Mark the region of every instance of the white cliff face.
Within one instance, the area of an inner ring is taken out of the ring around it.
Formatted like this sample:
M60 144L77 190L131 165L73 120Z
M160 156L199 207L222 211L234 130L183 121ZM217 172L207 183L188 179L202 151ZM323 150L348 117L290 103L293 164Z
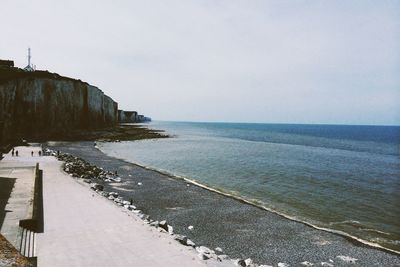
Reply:
M117 122L117 103L107 96L98 88L79 81L60 78L24 78L13 80L0 84L0 138L6 139L12 137L20 136L18 137L28 136L32 134L66 132L74 130L87 130L114 126Z

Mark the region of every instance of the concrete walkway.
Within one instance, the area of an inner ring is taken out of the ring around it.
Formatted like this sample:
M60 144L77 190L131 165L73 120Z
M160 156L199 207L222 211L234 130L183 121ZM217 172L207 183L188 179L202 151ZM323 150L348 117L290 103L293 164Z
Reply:
M7 155L0 165L3 175L8 172L10 177L17 173L17 166L25 168L26 179L33 175L32 168L38 161L43 172L44 233L36 234L36 254L38 258L38 266L51 267L56 266L60 267L65 266L71 267L76 266L204 266L231 266L230 262L204 261L199 259L194 249L181 245L175 241L167 234L161 233L156 229L145 224L135 215L117 206L112 202L98 195L89 189L87 185L79 182L63 172L61 168L62 164L53 157L37 157L38 148L26 147L18 147L20 157L11 157ZM31 185L27 185L20 195L29 198L29 189ZM21 210L26 205L26 198L19 203ZM31 157L31 150L35 150L35 157ZM17 177L22 177L22 173L18 173ZM9 166L15 168L10 172Z
M34 181L34 170L37 161L47 160L38 156L39 147L20 147L15 149L19 151L19 157L12 157L11 152L5 155L5 157L0 162L0 178L3 182L14 181L11 193L8 197L8 200L4 199L5 204L4 211L5 215L3 219L3 223L0 226L0 233L12 244L17 248L19 247L20 237L19 221L28 217L31 203L33 199ZM31 151L34 151L34 157L31 156Z

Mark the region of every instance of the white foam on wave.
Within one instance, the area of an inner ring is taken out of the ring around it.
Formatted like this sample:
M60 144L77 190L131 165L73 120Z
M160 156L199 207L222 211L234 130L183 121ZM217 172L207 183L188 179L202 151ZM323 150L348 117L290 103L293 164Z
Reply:
M360 222L356 220L344 220L346 221L334 222L330 222L329 225L347 224L354 225L362 225L361 222Z
M361 229L362 231L373 232L379 233L380 234L389 235L391 234L382 231L370 228L364 228L366 229Z

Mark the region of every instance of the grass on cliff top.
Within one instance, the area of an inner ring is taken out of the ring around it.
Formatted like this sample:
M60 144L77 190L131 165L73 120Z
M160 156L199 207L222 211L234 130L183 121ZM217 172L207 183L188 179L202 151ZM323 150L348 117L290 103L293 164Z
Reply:
M38 70L33 72L27 72L22 69L13 67L14 68L0 68L0 84L3 83L14 80L28 78L26 79L33 78L39 78L58 79L74 81L81 81L67 77L62 76L56 73L52 73L47 71L42 71Z

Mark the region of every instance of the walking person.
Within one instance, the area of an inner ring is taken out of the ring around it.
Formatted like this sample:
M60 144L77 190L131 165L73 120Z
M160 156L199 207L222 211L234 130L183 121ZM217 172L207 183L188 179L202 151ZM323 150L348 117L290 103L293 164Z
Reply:
M18 150L16 150L15 154L18 158Z
M31 155L33 158L34 153L35 152L31 151Z

